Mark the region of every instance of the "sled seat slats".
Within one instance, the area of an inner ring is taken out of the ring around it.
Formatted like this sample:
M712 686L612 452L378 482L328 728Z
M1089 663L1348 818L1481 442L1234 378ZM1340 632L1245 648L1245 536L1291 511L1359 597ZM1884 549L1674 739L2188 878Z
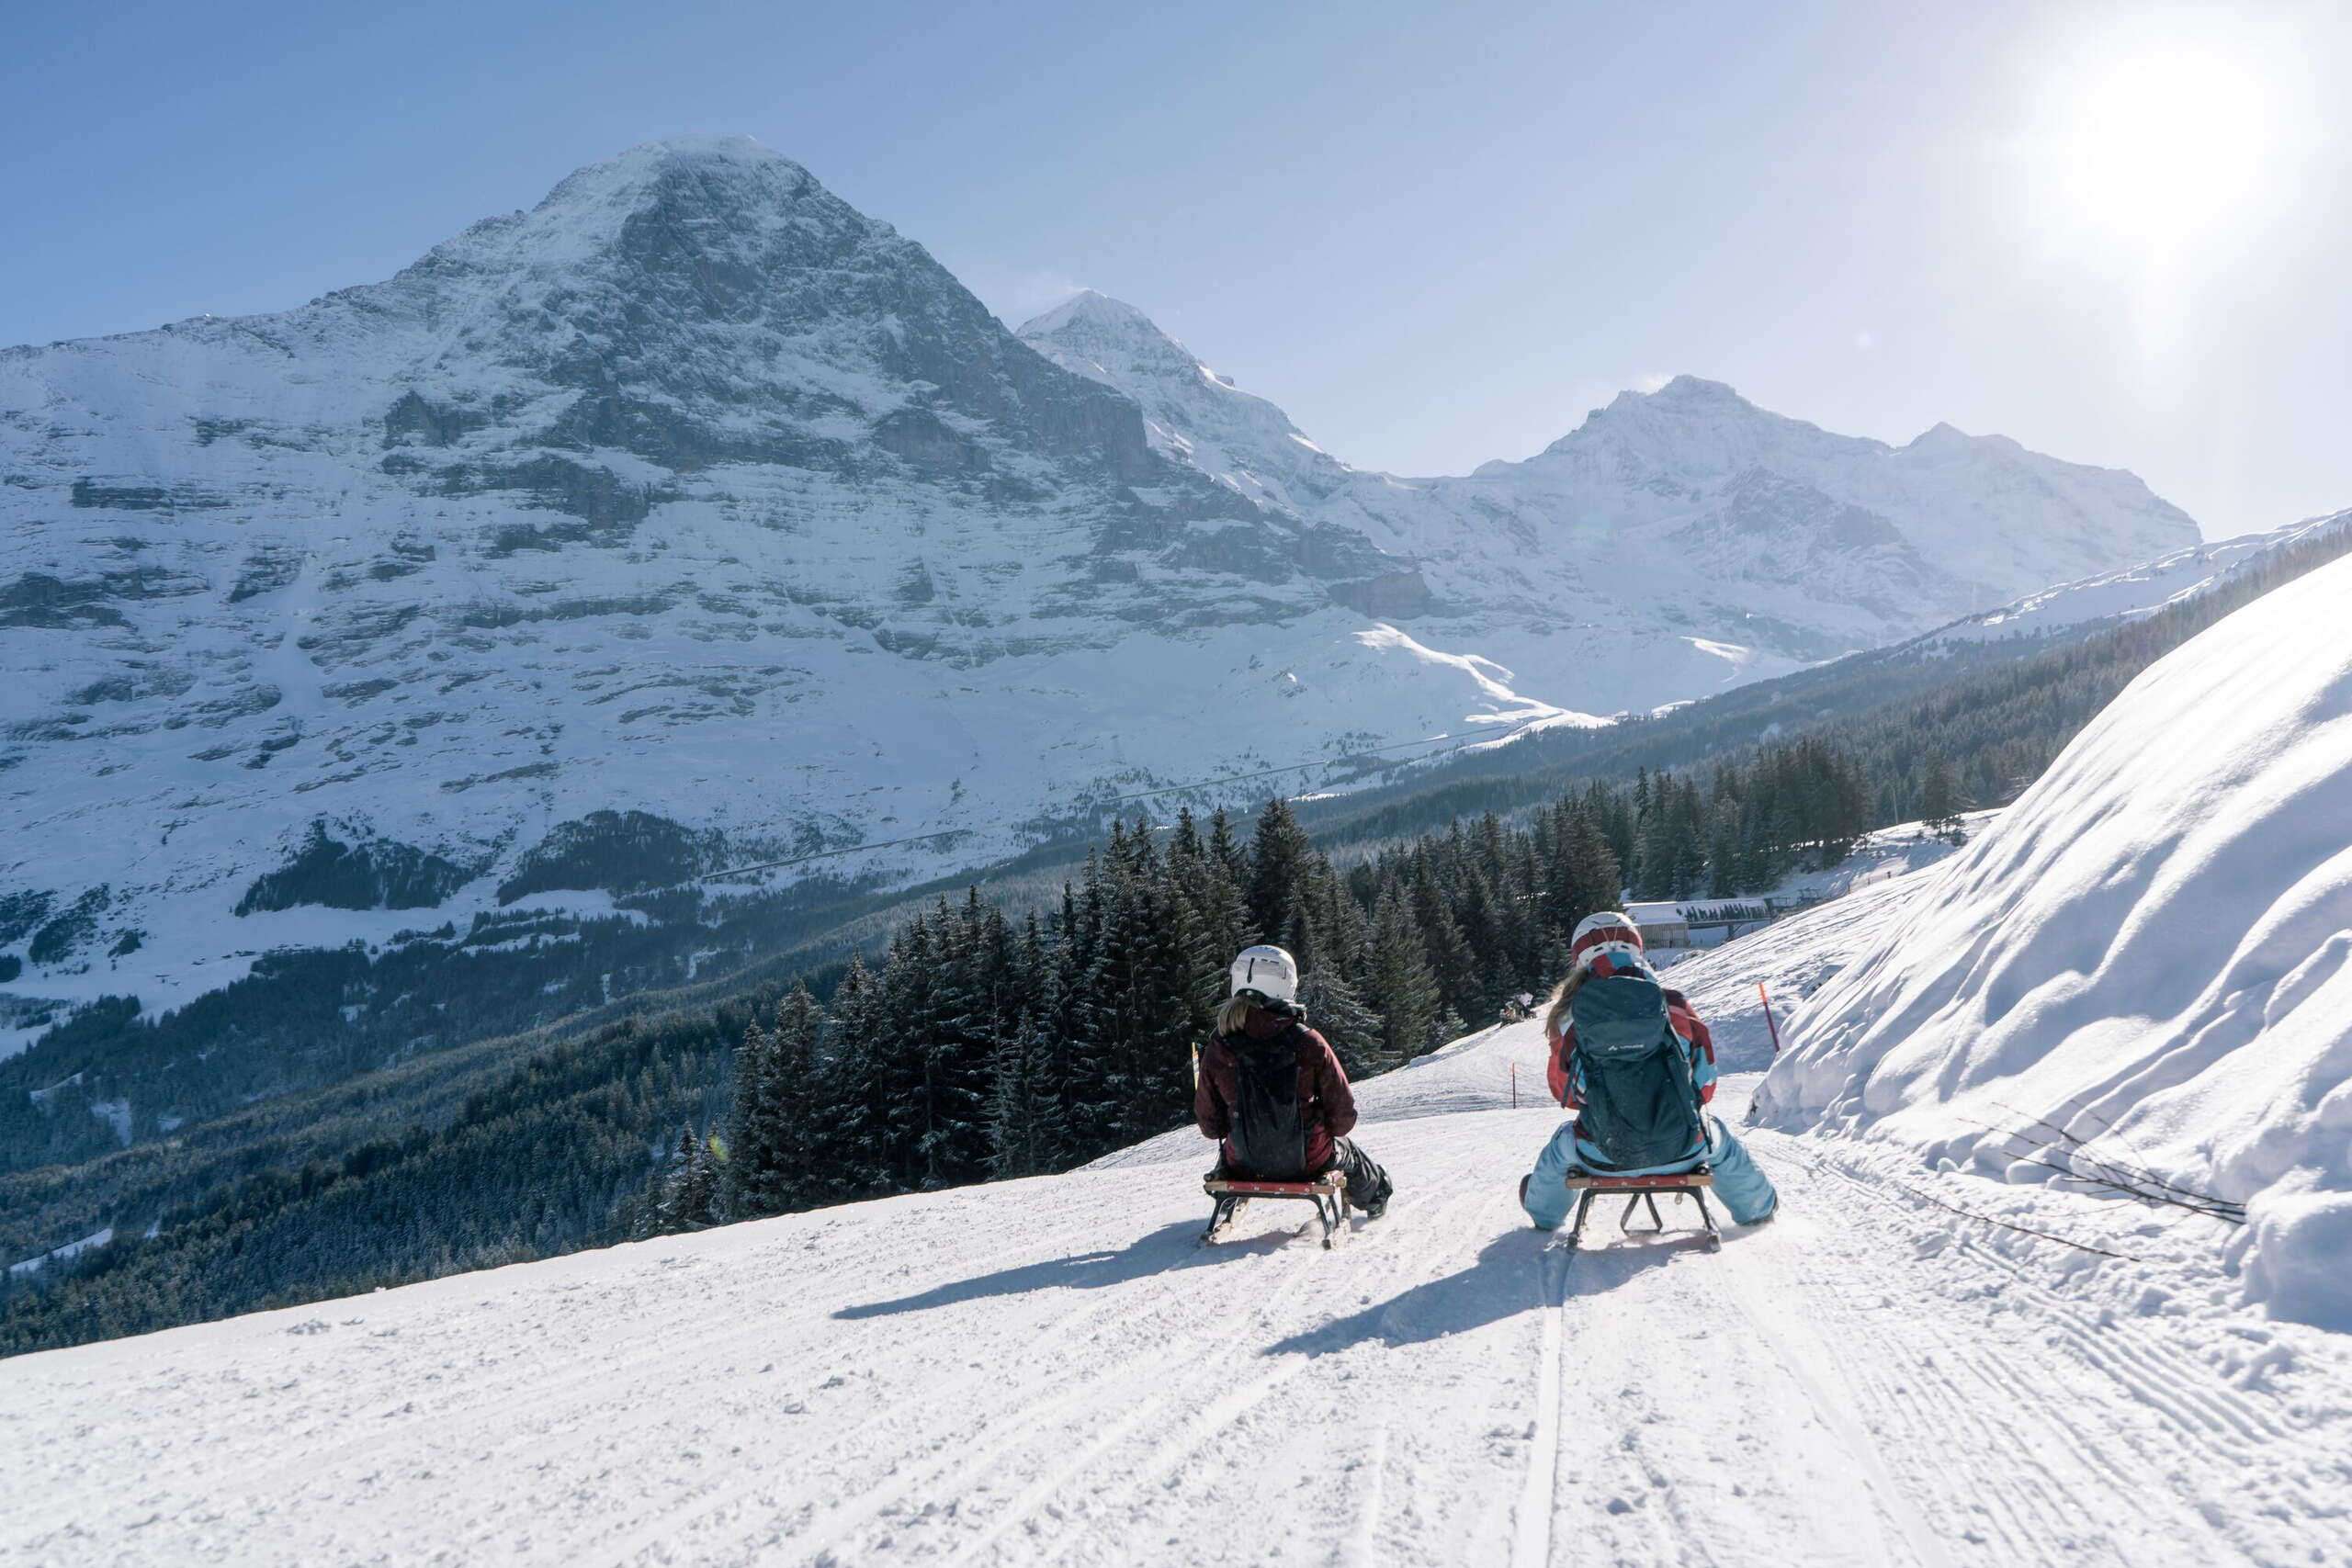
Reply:
M1345 1185L1344 1176L1335 1173L1311 1181L1276 1181L1210 1179L1204 1181L1204 1190L1213 1195L1227 1196L1311 1198L1334 1197L1343 1192Z
M1625 1177L1571 1175L1565 1179L1565 1186L1571 1190L1588 1190L1601 1193L1703 1188L1712 1188L1714 1179L1711 1171L1701 1169L1684 1173Z

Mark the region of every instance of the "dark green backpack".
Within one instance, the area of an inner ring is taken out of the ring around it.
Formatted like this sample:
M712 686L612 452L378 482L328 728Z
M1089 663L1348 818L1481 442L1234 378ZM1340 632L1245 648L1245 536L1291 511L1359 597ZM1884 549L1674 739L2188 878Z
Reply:
M1592 952L1589 975L1570 1000L1583 1105L1578 1123L1583 1136L1618 1169L1638 1169L1684 1160L1705 1146L1704 1127L1689 1045L1673 1028L1665 990L1631 944L1610 943Z

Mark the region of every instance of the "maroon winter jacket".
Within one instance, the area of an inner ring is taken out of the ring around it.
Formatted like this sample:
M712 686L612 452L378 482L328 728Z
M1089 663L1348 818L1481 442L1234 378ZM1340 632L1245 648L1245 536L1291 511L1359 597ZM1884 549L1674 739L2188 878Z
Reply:
M1253 1008L1245 1020L1244 1032L1252 1043L1269 1042L1286 1032L1297 1064L1300 1109L1306 1133L1306 1168L1311 1172L1321 1172L1334 1158L1334 1140L1351 1132L1359 1119L1349 1083L1329 1043L1317 1032L1277 1012ZM1232 1108L1239 1102L1238 1075L1241 1069L1233 1047L1223 1035L1214 1035L1202 1051L1194 1107L1196 1122L1204 1136L1226 1141L1232 1130ZM1220 1154L1228 1173L1238 1176L1230 1142L1223 1142Z

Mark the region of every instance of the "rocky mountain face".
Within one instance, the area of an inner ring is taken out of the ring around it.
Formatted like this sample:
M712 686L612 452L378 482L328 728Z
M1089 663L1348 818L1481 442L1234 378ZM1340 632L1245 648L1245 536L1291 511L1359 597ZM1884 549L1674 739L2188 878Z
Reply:
M1400 479L1349 468L1125 308L1089 295L1013 336L918 245L839 201L797 164L740 139L655 142L571 175L534 209L481 222L393 277L273 315L0 353L0 988L69 999L136 991L151 1009L219 987L270 948L381 942L530 897L589 910L718 865L888 841L856 868L899 875L983 860L1066 812L1133 790L1330 761L1276 787L1345 778L1363 750L1439 736L1471 741L1690 697L2191 542L2194 527L2133 480L1940 429L1901 449L1826 434L1690 379L1613 404L1540 457L1454 479Z

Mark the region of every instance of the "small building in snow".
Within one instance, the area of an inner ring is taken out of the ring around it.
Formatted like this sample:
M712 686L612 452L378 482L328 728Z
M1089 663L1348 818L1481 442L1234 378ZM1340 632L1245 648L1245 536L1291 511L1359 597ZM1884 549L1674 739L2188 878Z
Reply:
M1629 904L1624 911L1634 918L1647 949L1712 948L1770 921L1772 911L1756 899L1728 899Z
M1624 911L1633 918L1641 935L1645 948L1651 951L1687 948L1692 945L1690 923L1679 905L1672 903L1634 903L1626 906Z

